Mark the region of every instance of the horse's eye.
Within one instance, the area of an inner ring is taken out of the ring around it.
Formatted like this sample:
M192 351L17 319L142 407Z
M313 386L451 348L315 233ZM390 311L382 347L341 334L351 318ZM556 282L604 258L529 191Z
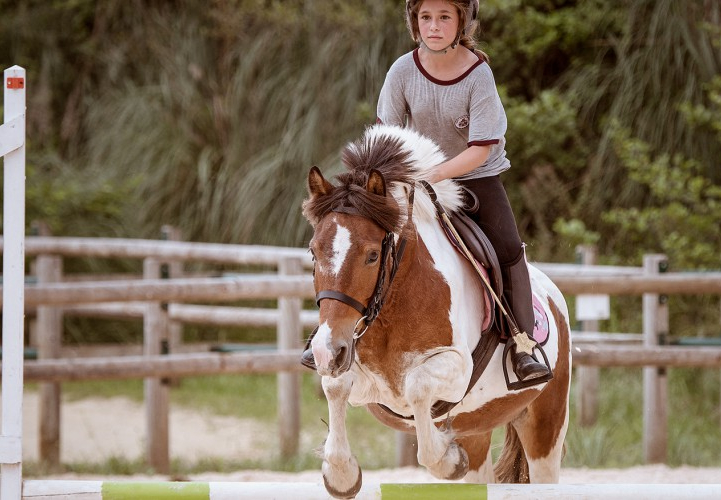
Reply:
M378 261L379 256L379 252L374 250L368 253L366 264L372 264Z

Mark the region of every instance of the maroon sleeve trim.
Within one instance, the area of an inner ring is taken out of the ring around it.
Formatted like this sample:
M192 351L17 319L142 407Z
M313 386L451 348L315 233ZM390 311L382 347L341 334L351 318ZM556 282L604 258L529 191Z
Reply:
M491 140L472 141L468 143L467 144L468 147L475 146L486 146L498 144L501 141L498 139L489 139Z

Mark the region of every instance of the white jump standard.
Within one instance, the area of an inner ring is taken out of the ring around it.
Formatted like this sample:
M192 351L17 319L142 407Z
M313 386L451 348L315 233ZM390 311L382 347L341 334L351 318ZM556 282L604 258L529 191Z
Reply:
M0 156L4 156L3 239L3 270L2 345L3 351L2 374L2 424L0 438L0 498L7 500L20 499L22 487L22 408L23 384L24 269L25 185L25 70L17 65L4 71L4 122L0 129Z

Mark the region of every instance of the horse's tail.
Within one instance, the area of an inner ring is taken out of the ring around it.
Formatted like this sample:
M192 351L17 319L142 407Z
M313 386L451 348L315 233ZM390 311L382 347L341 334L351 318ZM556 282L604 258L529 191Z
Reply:
M506 425L505 441L502 452L494 468L495 475L498 482L503 483L530 483L530 478L528 464L524 451L517 433L514 427L510 423Z

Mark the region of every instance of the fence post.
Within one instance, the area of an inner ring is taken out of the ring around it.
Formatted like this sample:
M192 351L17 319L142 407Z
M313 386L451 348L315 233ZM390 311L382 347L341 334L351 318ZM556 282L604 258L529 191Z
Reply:
M600 378L600 367L580 366L577 369L576 404L578 420L579 425L585 427L592 426L597 422L598 408L598 393ZM595 246L589 245L580 245L576 248L577 260L584 265L595 265L597 261L597 250ZM597 332L599 324L598 320L581 320L581 331L587 332L592 331Z
M168 344L170 352L177 352L183 341L183 324L178 321L172 320L168 318L167 328L168 332ZM161 276L166 279L178 279L183 277L183 262L179 261L171 261L161 265ZM161 240L172 241L182 241L182 234L179 228L169 225L163 225L161 228ZM181 384L181 379L169 379L170 387L177 387Z
M0 429L0 497L8 500L20 498L22 493L22 458L23 354L24 320L24 287L25 257L24 246L25 224L25 152L26 70L18 65L4 70L4 122L0 129L0 156L4 156L3 195L3 270L2 347L3 351L2 372L2 413Z
M39 384L39 456L42 463L51 468L56 468L60 466L61 394L61 384L57 382L45 382ZM63 324L63 313L61 308L48 306L38 306L37 311L36 325L38 353L38 359L53 359L61 356ZM62 258L58 256L46 255L39 255L36 260L35 267L38 284L55 283L62 281L63 265ZM47 225L38 221L35 225L39 236L50 236L50 231Z
M281 456L285 459L291 458L297 455L299 448L300 424L300 375L296 373L280 372L277 377L278 383L278 418ZM277 345L279 351L297 349L301 347L302 331L302 323L300 317L302 302L300 298L280 297L278 303L280 316L278 324ZM303 273L302 261L297 258L287 258L279 262L278 270L280 275L298 275Z
M647 367L643 369L644 393L644 400L643 419L644 423L643 436L644 459L646 463L665 463L667 452L667 375L665 367ZM668 297L664 295L645 293L643 297L643 322L644 346L651 347L665 344L668 331ZM644 255L643 265L646 274L658 274L664 272L668 269L667 256L660 254Z
M144 382L144 399L146 415L146 454L148 463L156 472L167 474L170 468L169 445L169 385L167 379L147 378ZM144 355L155 355L168 353L168 324L167 311L165 305L158 302L147 302L143 324L144 346ZM161 274L161 264L156 258L146 258L143 262L143 279L159 279Z
M168 326L170 350L175 352L175 347L182 343L182 323L175 321L170 321ZM163 265L163 277L171 279L177 279L183 277L183 263L180 261L172 261ZM182 241L182 234L179 228L169 225L163 225L161 228L161 240L172 241Z

